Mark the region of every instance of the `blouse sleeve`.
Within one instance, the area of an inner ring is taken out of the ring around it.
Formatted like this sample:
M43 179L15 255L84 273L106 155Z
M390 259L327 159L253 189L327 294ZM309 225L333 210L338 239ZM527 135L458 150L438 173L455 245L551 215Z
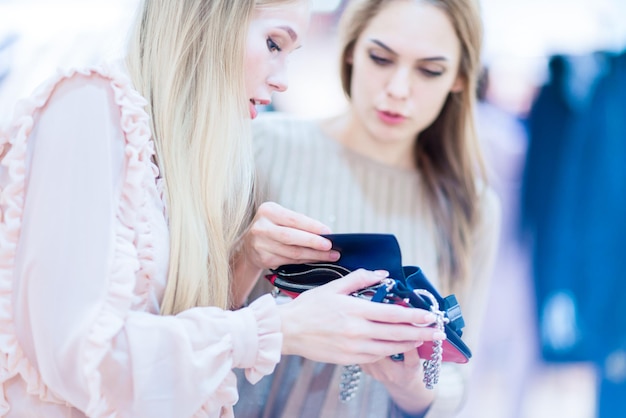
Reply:
M13 166L13 180L23 176L24 199L20 203L19 187L5 188L6 195L14 193L14 207L22 206L21 229L7 236L20 234L15 246L12 300L12 329L16 337L14 343L3 341L3 351L9 352L9 364L26 379L30 389L71 404L91 416L216 416L237 401L236 384L231 368L245 368L248 379L254 382L272 371L279 358L282 339L278 314L271 297L263 298L248 308L233 312L209 307L194 308L175 316L166 317L130 310L136 274L140 268L134 243L132 199L141 192L141 182L136 179L145 167L140 146L128 142L131 135L149 138L147 123L137 124L140 113L132 110L132 98L124 94L125 87L97 74L73 74L56 84L49 97L34 114L25 148L25 171ZM7 209L4 222L11 225L10 213Z

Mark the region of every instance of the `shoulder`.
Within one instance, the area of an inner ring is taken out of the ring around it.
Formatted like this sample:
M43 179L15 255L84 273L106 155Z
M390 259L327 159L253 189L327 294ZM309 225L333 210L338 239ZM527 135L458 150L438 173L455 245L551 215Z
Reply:
M97 67L73 68L59 71L39 86L31 96L18 102L13 117L6 127L6 134L10 137L27 135L35 126L44 127L48 133L57 135L47 135L48 137L61 138L65 136L89 138L95 129L106 129L106 132L124 131L126 139L131 130L141 125L143 132L149 132L149 118L145 110L146 101L133 87L129 78L119 65L103 65Z
M111 65L104 65L99 67L76 68L60 72L41 87L34 95L35 99L45 100L47 105L60 101L67 105L78 105L78 114L88 110L93 106L107 105L139 114L147 102L133 87L129 77L119 67Z
M13 134L23 126L25 120L31 120L53 108L66 114L73 114L77 120L95 106L101 107L105 105L129 110L135 114L146 106L146 102L137 91L133 88L129 78L119 64L115 64L92 67L61 69L38 86L31 95L16 102L10 118L5 121L4 130L9 135Z
M30 96L17 104L13 118L0 135L0 155L4 164L12 161L16 164L24 165L28 155L38 154L39 164L49 163L55 165L77 164L81 161L93 161L110 163L112 168L117 170L124 164L138 158L149 163L153 150L149 118L144 108L146 102L132 86L128 77L117 68L101 66L97 68L73 69L61 71L44 83ZM108 152L109 158L103 158Z

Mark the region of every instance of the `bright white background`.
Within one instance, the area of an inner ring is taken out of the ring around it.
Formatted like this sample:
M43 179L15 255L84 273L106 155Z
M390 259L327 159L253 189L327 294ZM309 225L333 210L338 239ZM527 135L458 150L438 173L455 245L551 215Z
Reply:
M496 99L505 107L513 111L524 112L533 86L543 81L546 55L556 52L583 53L598 49L617 51L626 47L626 0L480 0L485 23L485 60L492 69ZM5 114L17 98L26 95L58 66L68 66L94 62L120 55L124 44L127 26L131 23L137 0L0 0L0 41L12 34L20 37L8 50L0 51L0 70L9 62L12 70L11 78L0 87L0 115ZM313 116L331 113L341 106L341 95L337 93L335 50L326 41L320 51L319 39L312 38L308 40L312 47L303 49L293 61L291 91L281 99L297 113ZM313 0L317 9L325 13L336 7L340 0Z
M491 68L492 102L511 114L522 115L527 111L537 87L544 81L547 58L553 53L582 54L597 50L616 51L626 50L626 0L481 0L485 29L484 62ZM17 99L26 96L58 67L92 64L122 56L127 30L132 21L137 0L0 0L0 123L6 122ZM512 364L520 360L507 357L507 341L500 341L502 347L494 346L495 359L485 368L475 390L469 418L474 418L473 412L480 411L481 418L515 418L536 418L560 416L571 418L591 418L593 407L593 379L585 369L573 369L565 374L554 370L529 371L524 381L507 373L507 362ZM274 98L277 107L304 116L325 116L337 111L345 105L339 85L333 27L322 26L331 20L328 15L340 0L313 0L321 13L313 21L312 29L304 48L293 54L289 91ZM523 158L522 149L513 141L502 140L497 146L507 154ZM525 350L531 350L533 345L525 340ZM511 181L511 193L520 185ZM8 47L2 48L2 43L14 39ZM511 304L521 299L511 294ZM1 80L1 76L9 70L7 77Z

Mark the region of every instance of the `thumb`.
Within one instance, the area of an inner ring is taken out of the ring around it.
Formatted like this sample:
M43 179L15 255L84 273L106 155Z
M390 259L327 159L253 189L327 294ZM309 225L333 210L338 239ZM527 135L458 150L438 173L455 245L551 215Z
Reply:
M372 285L379 283L389 275L389 272L382 270L371 271L363 269L359 269L342 278L334 280L324 286L334 292L347 295Z

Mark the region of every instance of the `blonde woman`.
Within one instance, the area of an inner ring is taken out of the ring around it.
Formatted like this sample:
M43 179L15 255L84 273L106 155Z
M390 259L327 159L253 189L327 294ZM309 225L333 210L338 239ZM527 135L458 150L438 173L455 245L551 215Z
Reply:
M323 308L305 301L280 307L268 296L237 312L228 311L232 257L249 218L248 211L253 180L253 167L248 124L256 114L255 105L269 103L272 92L286 90L285 69L287 55L302 43L308 22L308 2L296 0L145 0L141 7L125 64L62 71L20 105L14 122L0 137L0 415L10 417L205 417L232 416L232 406L238 399L233 368L242 368L252 384L273 370L282 353L302 353L286 318L315 314ZM398 339L381 344L360 359L371 362L432 335L403 324L424 321L422 312L397 317ZM341 298L354 289L378 281L386 274L361 271L349 279L320 291L323 298ZM312 340L311 344L328 360L339 351ZM320 325L309 332L341 338L329 325ZM395 311L379 311L381 317Z
M301 262L318 256L319 248L305 242L315 233L306 222L317 219L336 232L375 232L395 234L400 242L404 265L419 265L442 294L455 293L460 302L467 325L463 337L474 352L478 346L478 329L499 232L500 206L494 192L485 184L473 118L477 75L480 69L481 21L475 0L352 0L342 16L340 33L341 79L349 104L346 112L324 121L299 120L283 115L269 115L253 123L259 179L266 185L269 203L262 204L246 241L251 259L259 266ZM370 417L405 416L454 417L465 396L465 377L474 359L467 365L445 365L435 392L424 389L422 363L414 349L404 353L404 362L395 362L388 358L360 366L366 374L354 399L343 403L339 399L342 368L297 357L284 358L271 379L265 379L254 388L242 382L242 400L235 410L239 417L255 416L260 408L266 417L308 417L312 408L320 410L316 417ZM288 236L293 244L271 254L266 248L280 249L276 241L285 241ZM238 285L245 295L249 282Z

